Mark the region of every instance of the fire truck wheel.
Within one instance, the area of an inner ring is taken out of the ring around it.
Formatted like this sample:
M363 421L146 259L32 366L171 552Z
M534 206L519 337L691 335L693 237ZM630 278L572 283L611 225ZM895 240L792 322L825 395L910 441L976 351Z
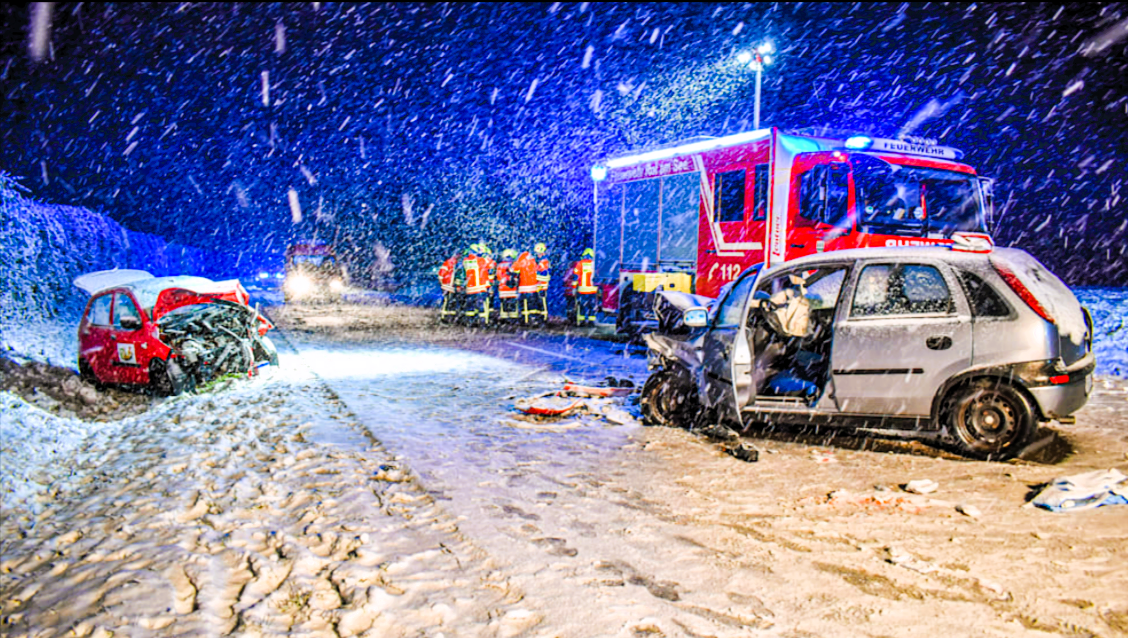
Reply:
M155 357L149 364L150 391L157 396L176 396L190 389L193 379L182 370L177 361L173 360L166 362Z
M944 401L944 419L961 453L970 457L983 460L1006 460L1022 449L1036 428L1035 410L1026 395L1003 381L995 379L978 379L957 387Z
M690 427L699 409L697 390L686 370L681 365L656 371L649 377L642 390L640 405L646 424L669 427Z

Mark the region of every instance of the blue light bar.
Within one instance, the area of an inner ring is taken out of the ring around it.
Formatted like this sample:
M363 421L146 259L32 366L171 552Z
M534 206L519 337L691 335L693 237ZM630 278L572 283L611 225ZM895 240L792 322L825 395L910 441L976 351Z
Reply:
M600 165L596 165L591 168L591 176L594 181L603 181L607 177L608 169L607 167Z
M605 162L606 168L617 168L655 161L683 155L689 155L719 148L734 146L766 138L770 135L770 129L762 129L682 145L648 152L637 155L612 159Z
M873 145L873 139L866 136L851 136L845 142L845 147L849 149L866 149Z

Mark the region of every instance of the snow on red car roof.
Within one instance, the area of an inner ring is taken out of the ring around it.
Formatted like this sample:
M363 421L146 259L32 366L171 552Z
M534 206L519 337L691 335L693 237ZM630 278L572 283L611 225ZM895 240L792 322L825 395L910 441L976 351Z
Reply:
M147 271L127 269L113 269L93 272L81 275L74 280L74 285L91 295L106 289L130 284L144 280L151 280L155 277Z

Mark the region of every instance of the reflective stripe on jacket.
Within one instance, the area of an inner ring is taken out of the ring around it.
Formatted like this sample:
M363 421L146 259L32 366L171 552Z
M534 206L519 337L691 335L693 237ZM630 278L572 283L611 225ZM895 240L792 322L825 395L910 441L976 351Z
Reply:
M466 290L467 294L477 294L487 292L490 287L490 282L487 262L481 257L469 256L463 260L462 264L466 274Z
M577 294L594 294L598 292L599 288L593 284L594 266L593 260L589 259L583 259L575 263L573 268L573 272L576 282L575 287Z

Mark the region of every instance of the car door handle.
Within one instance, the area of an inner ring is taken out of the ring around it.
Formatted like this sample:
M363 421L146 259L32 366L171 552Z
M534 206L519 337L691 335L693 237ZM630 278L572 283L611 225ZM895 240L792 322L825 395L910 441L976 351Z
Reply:
M951 338L947 336L934 336L927 338L926 345L929 349L936 350L945 350L951 347L953 342Z

